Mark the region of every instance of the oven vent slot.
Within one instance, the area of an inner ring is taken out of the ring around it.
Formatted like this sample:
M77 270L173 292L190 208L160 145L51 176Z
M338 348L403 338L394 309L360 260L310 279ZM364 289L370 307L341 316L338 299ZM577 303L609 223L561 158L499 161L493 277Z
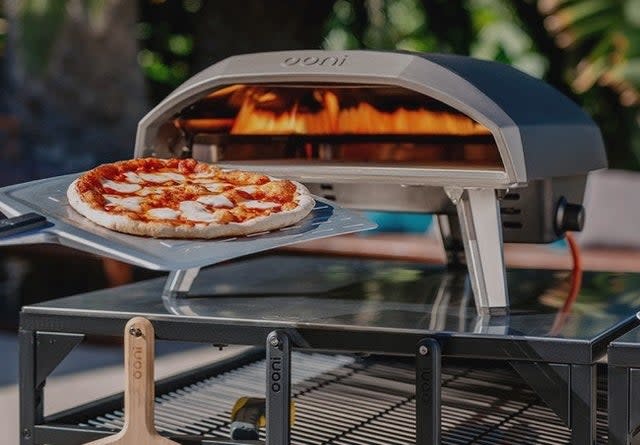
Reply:
M503 199L509 201L515 201L520 199L520 194L518 193L510 192L505 195Z
M501 206L500 211L502 215L520 215L522 211L521 210L520 208L512 207L502 207Z
M522 210L518 205L517 201L520 201L521 196L520 193L514 192L510 192L505 194L501 203L500 209L500 213L502 217L502 225L503 229L512 230L519 230L523 228L523 223L521 218Z
M502 225L503 225L504 228L509 229L521 229L523 226L522 222L516 221L503 221Z

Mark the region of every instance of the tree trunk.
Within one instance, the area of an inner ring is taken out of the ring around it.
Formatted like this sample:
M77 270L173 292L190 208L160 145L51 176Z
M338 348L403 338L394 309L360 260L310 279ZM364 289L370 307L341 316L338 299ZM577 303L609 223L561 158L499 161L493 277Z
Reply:
M137 15L136 2L128 0L107 0L100 2L81 0L63 0L43 3L30 0L18 0L5 2L9 20L9 54L10 110L20 121L22 137L21 158L14 161L18 169L28 167L22 174L34 178L90 168L98 163L132 157L136 125L146 108L143 76L137 64L137 44L135 30Z

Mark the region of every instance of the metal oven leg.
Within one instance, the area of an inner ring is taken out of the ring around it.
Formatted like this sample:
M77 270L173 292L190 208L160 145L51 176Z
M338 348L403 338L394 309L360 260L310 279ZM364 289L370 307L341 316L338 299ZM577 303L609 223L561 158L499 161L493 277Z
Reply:
M289 336L283 331L277 330L272 332L267 336L266 353L266 445L290 445L290 414L291 392L291 348Z
M441 432L441 350L438 341L429 337L418 342L416 358L416 445L440 445Z
M570 415L572 444L579 445L596 445L596 409L597 387L597 370L596 365L571 365L571 394Z
M450 199L456 206L463 242L466 260L478 313L492 313L503 314L509 305L508 301L505 270L503 256L502 227L499 206L495 189L464 189L457 187L445 187L445 191Z
M191 269L179 270L171 271L168 276L162 294L163 303L166 309L171 313L179 315L182 315L178 306L179 302L178 299L187 296L195 279L199 275L200 268L193 268Z

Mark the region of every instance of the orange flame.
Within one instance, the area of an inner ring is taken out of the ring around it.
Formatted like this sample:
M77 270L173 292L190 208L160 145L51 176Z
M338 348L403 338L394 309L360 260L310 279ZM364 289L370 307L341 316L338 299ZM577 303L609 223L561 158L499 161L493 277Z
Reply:
M249 93L244 99L230 132L234 134L419 134L470 136L468 135L489 135L488 129L464 115L445 111L435 111L424 109L408 109L401 107L389 112L379 110L369 103L361 102L354 106L341 109L338 97L331 91L315 91L314 95L323 106L318 112L300 111L297 102L289 110L277 111L261 108L260 104L269 102L278 98L274 91L255 96Z
M233 134L277 135L298 134L316 135L347 134L407 134L469 136L491 134L487 128L461 113L454 111L399 107L391 111L381 110L374 103L352 98L339 97L336 91L325 88L319 88L312 91L312 105L301 105L299 90L291 94L279 90L238 84L225 87L210 94L205 98L222 104L224 117L214 116L206 114L189 118L177 118L173 123L178 127L194 133L212 133L229 132ZM348 105L340 104L343 99ZM229 116L229 112L238 114Z

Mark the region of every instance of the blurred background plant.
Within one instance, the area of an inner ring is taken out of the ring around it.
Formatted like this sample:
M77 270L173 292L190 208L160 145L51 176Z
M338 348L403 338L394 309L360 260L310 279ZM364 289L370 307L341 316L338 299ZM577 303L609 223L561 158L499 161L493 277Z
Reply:
M322 47L329 49L367 48L451 52L509 63L534 76L543 78L582 105L602 127L612 167L640 170L640 0L340 0L319 2L310 0L207 2L200 0L12 0L0 5L0 68L5 76L1 77L0 113L9 113L21 122L26 145L52 165L51 169L27 170L26 176L46 175L53 169L69 170L129 153L136 122L143 112L198 70L228 55L253 51ZM97 155L83 156L84 148L67 148L79 139L83 147L97 139L125 147L96 149ZM82 132L89 117L100 138L78 137ZM58 116L51 125L43 124L43 111ZM124 108L128 111L124 120L116 118ZM80 68L68 73L74 59ZM62 87L65 95L50 94ZM75 162L67 160L68 154L79 157ZM80 99L71 100L74 90ZM104 108L116 107L112 113ZM124 75L129 81L117 80Z

